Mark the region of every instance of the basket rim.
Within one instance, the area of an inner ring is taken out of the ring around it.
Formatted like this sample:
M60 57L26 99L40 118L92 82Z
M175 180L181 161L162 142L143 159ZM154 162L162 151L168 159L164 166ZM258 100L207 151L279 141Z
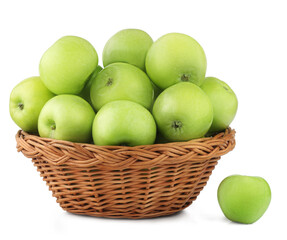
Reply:
M16 139L21 138L21 136L25 137L26 138L35 138L41 140L45 142L53 143L57 143L61 144L74 146L76 145L99 148L116 149L124 149L128 150L143 149L150 146L172 146L176 145L180 146L183 145L196 143L200 143L213 139L218 139L216 140L222 139L227 137L232 137L234 138L236 131L230 127L228 127L223 131L219 132L212 136L205 137L193 139L186 141L171 142L163 143L156 143L148 145L127 146L111 145L102 145L104 146L94 144L92 143L87 143L73 142L65 140L61 140L49 138L41 137L40 136L35 134L29 133L21 129L18 130L16 134Z
M187 161L192 161L201 164L213 159L218 159L232 150L235 146L235 129L228 128L222 132L210 137L201 138L183 142L159 143L161 144L133 146L135 147L123 146L102 146L86 143L76 143L68 141L46 138L42 138L36 135L29 134L21 130L16 133L17 148L18 152L22 152L27 158L41 158L51 164L56 166L68 164L69 166L80 167L92 167L96 165L100 167L115 169L120 169L127 168L132 166L138 168L147 168L162 164L167 164L171 165L184 163Z

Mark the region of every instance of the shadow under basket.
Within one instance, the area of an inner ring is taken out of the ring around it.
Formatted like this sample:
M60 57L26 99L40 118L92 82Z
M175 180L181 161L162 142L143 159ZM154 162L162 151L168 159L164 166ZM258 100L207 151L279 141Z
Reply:
M131 218L135 219L155 217L169 215L180 211L189 206L197 197L206 184L220 157L235 148L235 131L229 128L223 132L211 137L197 139L185 142L181 142L147 145L133 147L121 146L98 146L91 144L83 144L45 138L29 134L21 130L16 134L17 147L27 158L31 158L35 166L62 208L70 213L112 218Z

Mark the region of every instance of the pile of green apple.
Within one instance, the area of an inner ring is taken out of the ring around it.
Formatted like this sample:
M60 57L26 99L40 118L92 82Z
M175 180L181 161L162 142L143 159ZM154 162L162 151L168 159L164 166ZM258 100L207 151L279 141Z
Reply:
M39 76L26 79L18 84L12 91L10 98L10 114L15 123L24 131L34 134L38 134L42 137L85 143L93 143L99 145L124 145L131 146L180 141L185 141L210 135L222 131L227 128L234 118L236 113L238 104L236 96L232 90L225 82L213 77L205 77L207 63L204 51L198 42L188 35L177 33L170 33L163 36L154 42L146 32L136 29L125 29L112 36L105 45L102 55L104 69L98 63L98 55L91 43L82 38L74 36L64 36L58 40L44 52L39 65Z
M98 55L94 47L85 39L74 36L65 36L56 41L42 56L39 67L39 76L27 78L14 87L10 96L10 114L15 123L25 131L34 134L38 134L42 137L85 143L93 143L99 145L124 145L131 146L180 141L185 141L210 135L225 130L233 120L237 110L238 102L235 94L225 82L213 77L205 77L207 63L204 51L198 42L188 35L177 33L170 33L163 36L154 42L146 32L136 29L127 29L118 32L107 41L102 54L104 69L98 63ZM258 220L265 212L270 202L271 192L268 184L263 178L234 175L223 180L218 189L218 199L220 206L226 217L233 221L251 223Z

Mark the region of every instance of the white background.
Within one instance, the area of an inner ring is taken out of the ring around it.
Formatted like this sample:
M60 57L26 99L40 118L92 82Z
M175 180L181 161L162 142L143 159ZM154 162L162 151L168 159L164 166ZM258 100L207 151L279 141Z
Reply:
M107 1L29 1L0 1L0 29L1 119L1 133L0 200L1 212L0 239L159 239L258 239L277 236L281 239L286 239L286 220L287 208L286 199L283 195L286 191L286 121L286 93L287 43L286 30L287 16L284 1L179 1L146 1ZM57 203L36 170L31 161L16 151L15 135L18 129L9 116L9 96L13 87L23 79L38 74L38 65L42 54L54 41L65 35L77 35L87 39L95 46L101 61L101 54L105 43L114 33L125 28L138 28L146 31L155 40L165 33L180 32L194 37L204 48L208 60L207 76L215 76L225 81L233 88L239 100L239 106L236 118L231 126L237 130L237 145L233 152L223 156L213 173L206 187L192 205L177 215L147 220L116 220L73 215L63 211ZM223 179L232 174L254 175L263 177L269 182L272 192L271 203L263 218L251 225L233 223L225 218L219 207L216 194L218 186Z

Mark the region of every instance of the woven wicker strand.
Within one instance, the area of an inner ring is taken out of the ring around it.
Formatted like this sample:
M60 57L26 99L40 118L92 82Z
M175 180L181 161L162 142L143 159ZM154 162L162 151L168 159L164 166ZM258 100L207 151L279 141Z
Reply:
M62 208L70 213L113 218L150 218L172 214L182 210L190 205L197 197L206 184L220 157L235 148L235 131L229 128L224 131L212 137L197 139L186 142L182 142L148 145L132 147L122 146L98 146L90 144L82 144L44 138L35 135L31 135L21 130L16 134L17 150L22 152L27 158L31 158L35 166Z

